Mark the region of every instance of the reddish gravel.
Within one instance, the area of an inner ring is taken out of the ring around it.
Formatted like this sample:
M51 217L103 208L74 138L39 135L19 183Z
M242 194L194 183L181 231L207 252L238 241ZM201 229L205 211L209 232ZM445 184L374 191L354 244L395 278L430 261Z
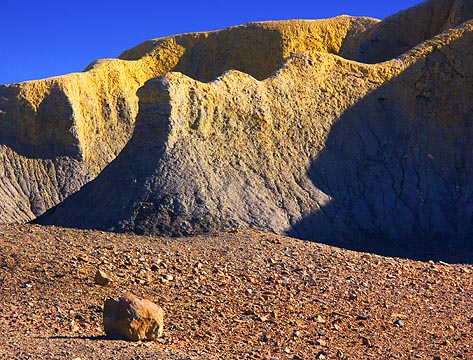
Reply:
M426 262L380 257L254 231L170 239L36 226L0 226L0 330L2 334L0 358L9 359L337 359L473 359L473 265ZM159 303L165 310L165 337L154 343L136 343L105 339L102 327L102 305L105 298L118 296L128 291ZM115 279L110 286L95 285L94 276L99 267Z

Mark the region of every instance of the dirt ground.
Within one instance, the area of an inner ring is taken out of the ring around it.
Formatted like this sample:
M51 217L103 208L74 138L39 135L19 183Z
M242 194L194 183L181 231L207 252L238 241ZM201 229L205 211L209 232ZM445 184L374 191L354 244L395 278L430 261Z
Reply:
M247 231L186 238L161 238L26 225L0 226L0 305L1 359L314 359L473 359L473 265L469 264L450 264L438 262L422 262L365 254L255 231ZM127 292L150 299L165 309L165 336L157 342L130 342L106 339L102 326L102 308L104 299L119 296ZM94 284L94 275L99 268L113 276L113 284L106 286Z

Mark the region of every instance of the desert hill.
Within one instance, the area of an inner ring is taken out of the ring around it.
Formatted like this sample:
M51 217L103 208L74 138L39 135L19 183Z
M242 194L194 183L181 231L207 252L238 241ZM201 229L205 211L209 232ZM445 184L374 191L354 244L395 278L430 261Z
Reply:
M343 16L334 19L307 21L291 21L254 23L209 33L186 34L148 41L123 53L118 59L99 60L89 65L85 72L36 81L0 86L0 159L1 182L0 193L0 222L4 223L29 221L60 202L96 176L121 150L132 135L138 110L137 90L147 81L172 71L180 71L202 81L210 81L227 70L237 69L262 79L273 73L283 59L296 52L331 52L335 54L354 53L359 36L370 26L378 22L374 19Z
M94 62L82 73L0 87L0 122L3 163L1 193L3 222L25 222L36 218L37 223L152 234L190 235L230 228L254 228L359 249L380 252L392 245L410 253L422 251L437 252L470 247L472 234L471 197L471 78L472 5L462 0L431 0L382 20L344 16L325 20L252 23L215 32L188 34L147 41L123 53L119 58Z
M42 80L0 86L0 224L0 245L0 333L0 359L255 359L265 360L346 359L472 359L473 231L472 139L473 89L473 14L471 0L431 0L382 20L345 16L325 20L252 23L209 33L186 34L146 41L114 59L98 60L79 73ZM128 292L152 300L164 308L164 337L152 342L129 342L107 338L102 327L104 298L116 298ZM94 279L99 269L113 281L106 286Z
M209 83L203 83L184 74L173 72L149 81L138 91L139 111L134 134L119 156L97 178L61 204L38 219L38 223L149 234L190 235L230 228L255 228L341 246L381 251L392 246L421 257L423 252L437 253L471 246L473 226L471 215L471 130L473 59L469 45L473 39L473 23L468 21L426 40L393 60L372 64L351 61L327 52L301 53L290 56L273 76L260 80L240 71L231 70Z

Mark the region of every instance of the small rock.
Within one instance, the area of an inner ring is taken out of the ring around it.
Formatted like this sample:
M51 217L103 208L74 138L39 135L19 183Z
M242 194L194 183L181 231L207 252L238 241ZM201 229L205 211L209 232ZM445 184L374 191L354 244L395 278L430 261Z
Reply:
M322 339L317 339L313 341L313 344L319 346L324 346L326 345L326 341Z
M405 321L401 319L396 319L393 324L399 327L403 327L405 325Z
M174 279L173 275L169 274L165 274L164 276L163 274L162 281L162 282L166 282L173 281Z
M270 340L270 336L267 334L265 332L262 336L261 340L264 342L268 342Z
M269 315L261 315L257 317L257 320L263 322L264 322L269 320Z
M323 360L326 359L326 353L324 351L320 351L316 356L316 360L317 359Z
M158 271L159 270L159 266L155 264L154 264L152 265L151 266L151 271Z
M299 337L300 336L300 332L298 330L294 330L293 332L293 336L295 337Z
M435 356L434 355L433 360L441 360L443 359L439 356Z
M162 308L150 301L145 299L141 299L131 293L117 299L109 299L105 300L103 314L103 322L105 333L112 338L120 338L132 341L155 340L163 335L163 321L164 313Z
M96 284L105 286L110 284L112 281L111 277L105 272L104 271L99 269L96 273L95 276L95 282Z

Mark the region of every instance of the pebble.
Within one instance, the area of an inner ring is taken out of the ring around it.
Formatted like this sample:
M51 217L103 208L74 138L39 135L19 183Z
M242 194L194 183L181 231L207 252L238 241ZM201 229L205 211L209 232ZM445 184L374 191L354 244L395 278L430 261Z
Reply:
M399 327L403 327L405 325L405 321L401 319L396 319L393 324Z
M313 344L319 346L324 346L326 345L326 341L322 339L317 339L313 341Z
M161 276L161 280L164 284L166 282L173 281L174 279L173 275L169 274L168 274Z
M94 279L96 284L104 286L109 285L112 281L111 277L105 272L104 271L99 269L96 273Z

